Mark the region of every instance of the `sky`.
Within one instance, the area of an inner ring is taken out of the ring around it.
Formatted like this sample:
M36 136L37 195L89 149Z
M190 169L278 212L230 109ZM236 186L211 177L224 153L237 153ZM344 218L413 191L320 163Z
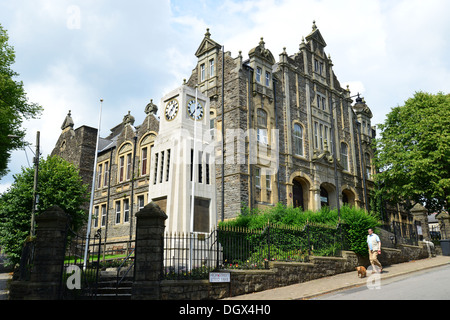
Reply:
M11 69L19 73L17 80L22 81L29 101L40 104L44 109L40 118L23 122L31 147L13 152L9 166L10 173L0 180L0 193L5 191L14 182L13 175L32 164L37 131L40 132L41 156L46 157L55 146L65 117L70 109L76 128L85 125L97 128L99 121L100 99L103 99L100 129L101 136L108 136L110 128L118 124L130 110L138 126L145 118L144 108L152 99L157 105L164 94L176 88L189 78L196 63L195 53L209 27L212 39L220 44L236 58L241 50L244 58L248 57L248 51L258 45L261 38L277 60L284 47L290 56L298 52L302 38L310 33L315 22L327 44L325 50L331 57L335 74L343 87L348 84L352 94L361 93L373 113L372 124L383 123L391 108L401 105L417 91L450 93L450 21L447 17L450 10L450 0L187 0L95 0L0 0L0 23L9 35L9 44L15 48L16 60Z

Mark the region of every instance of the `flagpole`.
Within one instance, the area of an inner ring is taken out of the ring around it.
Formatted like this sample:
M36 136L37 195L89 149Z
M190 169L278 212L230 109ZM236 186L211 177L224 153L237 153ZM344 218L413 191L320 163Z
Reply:
M91 191L88 222L87 228L85 248L83 264L83 270L86 270L88 251L89 243L91 230L92 218L93 204L96 175L97 159L99 140L101 124L102 108L103 99L100 99L100 110L98 123L98 127L96 144L93 173Z
M224 46L222 46L222 100L222 129L221 127L222 135L222 171L222 176L221 205L221 220L224 221L225 217L224 211L225 183L224 181L225 177L225 150L224 152L225 144L225 117L224 112L225 114L224 105L224 75L225 61L224 63L225 57Z

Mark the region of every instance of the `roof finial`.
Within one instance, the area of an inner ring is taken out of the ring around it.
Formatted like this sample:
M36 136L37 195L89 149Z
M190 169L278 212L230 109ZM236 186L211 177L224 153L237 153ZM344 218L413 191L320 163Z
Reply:
M312 29L315 30L317 29L316 23L314 19Z
M207 27L205 35L206 38L210 38L211 34L209 31L209 27L208 29Z
M264 47L265 43L263 40L263 37L259 38L261 39L259 43L260 46L263 47Z

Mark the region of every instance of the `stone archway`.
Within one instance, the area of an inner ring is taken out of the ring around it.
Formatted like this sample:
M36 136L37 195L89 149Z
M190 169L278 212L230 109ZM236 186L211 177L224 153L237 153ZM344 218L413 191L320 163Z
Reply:
M351 207L355 207L356 203L355 201L356 199L355 193L349 189L344 189L342 192L342 201L343 205L347 205Z
M320 184L320 201L321 207L327 206L331 209L335 208L337 207L336 198L336 189L334 185L330 183L325 183Z
M292 181L293 185L292 189L293 207L295 208L300 207L304 211L309 209L310 208L309 204L310 200L309 190L310 192L310 183L305 179L301 177L295 177Z

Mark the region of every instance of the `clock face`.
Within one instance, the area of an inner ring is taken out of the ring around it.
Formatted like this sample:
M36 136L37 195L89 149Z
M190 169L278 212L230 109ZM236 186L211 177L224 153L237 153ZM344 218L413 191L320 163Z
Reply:
M187 105L187 109L189 116L195 120L199 120L202 119L203 115L203 107L200 102L197 102L197 105L195 100L190 100Z
M173 99L167 103L165 111L165 115L166 119L170 121L174 119L178 113L179 107L178 101L175 99Z

